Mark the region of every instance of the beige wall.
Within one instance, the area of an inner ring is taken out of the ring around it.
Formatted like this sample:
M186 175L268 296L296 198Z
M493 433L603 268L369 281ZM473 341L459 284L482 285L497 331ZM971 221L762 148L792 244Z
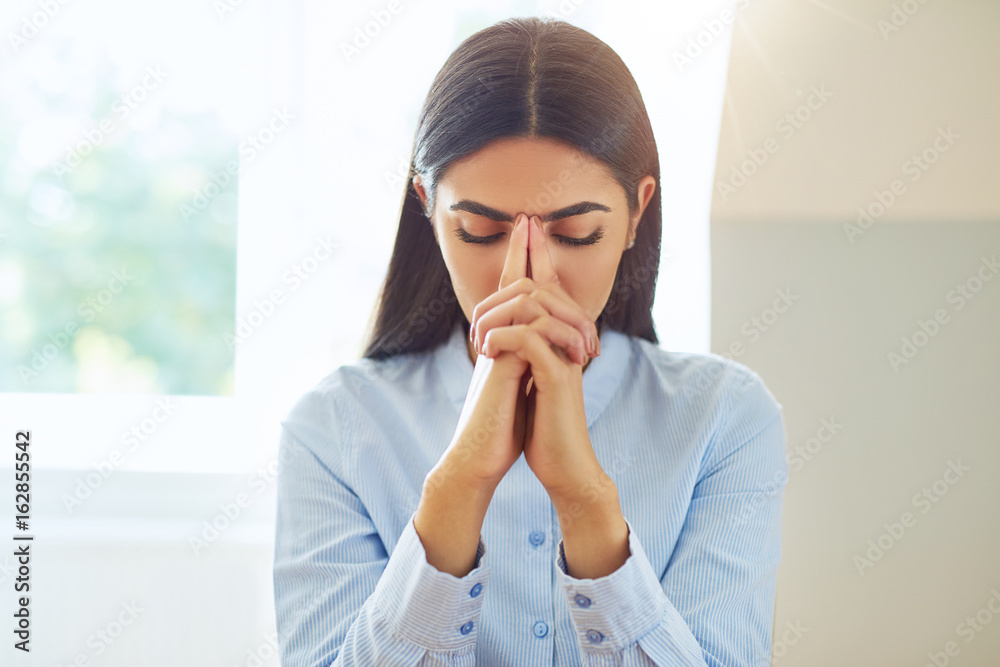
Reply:
M902 665L946 664L967 667L1000 665L1000 355L1000 270L987 262L1000 254L1000 3L928 1L886 40L878 33L877 20L891 16L892 2L795 2L759 0L744 11L744 25L735 30L716 181L770 136L778 146L759 170L723 202L717 190L712 213L712 352L728 355L758 371L784 407L790 475L785 497L782 565L779 572L773 664L785 666ZM913 181L905 161L933 145L936 128L949 125L961 136ZM834 93L787 139L774 124L808 99L811 86ZM893 179L901 180L901 194L868 229L844 227L857 221L857 208L878 201L872 191L890 189ZM879 555L868 541L883 544L882 556L868 567L860 560ZM916 344L904 351L904 336Z
M873 191L887 188L899 178L907 188L888 209L880 221L999 220L1000 214L1000 93L1000 1L887 0L751 0L734 32L713 202L714 221L781 220L804 222L855 219L857 207L874 202ZM728 182L751 150L760 150L769 138L773 140L766 162L735 191L720 195L719 183ZM925 170L910 160L933 148L938 128L950 127L958 137L953 140ZM889 31L894 4L919 7L896 31ZM825 102L814 96L808 109L812 88L825 88ZM798 127L784 117L799 112Z

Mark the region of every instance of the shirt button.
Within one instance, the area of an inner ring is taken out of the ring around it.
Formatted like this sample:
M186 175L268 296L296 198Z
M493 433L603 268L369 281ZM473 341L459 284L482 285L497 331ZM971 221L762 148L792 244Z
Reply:
M482 583L476 583L470 591L470 597L477 597L480 593L482 589Z
M586 632L586 636L588 640L592 643L596 644L601 642L604 637L602 633L594 629L591 629Z
M574 599L576 604L580 607L585 608L590 606L591 602L590 598L587 597L581 594L577 594Z
M460 632L464 635L468 634L472 631L473 625L473 621L468 621L460 628Z
M545 534L540 531L532 531L529 536L529 540L532 545L537 547L544 543L545 539Z
M544 622L539 621L534 624L533 629L534 635L537 637L543 637L547 635L548 629L548 625Z

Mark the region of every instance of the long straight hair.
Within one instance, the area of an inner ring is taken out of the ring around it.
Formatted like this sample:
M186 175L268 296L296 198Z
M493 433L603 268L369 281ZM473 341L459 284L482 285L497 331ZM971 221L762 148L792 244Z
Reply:
M625 191L631 216L638 211L638 180L650 173L657 185L637 227L634 246L623 253L609 299L595 324L658 343L651 314L659 265L661 236L660 174L657 148L643 100L631 73L614 50L591 33L563 21L537 17L505 19L468 37L452 53L434 79L418 119L394 248L374 314L364 358L376 359L429 350L445 342L458 322L468 331L469 323L459 304L427 213L433 211L436 186L451 164L494 140L507 137L552 138L567 143L603 163ZM413 175L420 174L428 197L426 214L413 185Z

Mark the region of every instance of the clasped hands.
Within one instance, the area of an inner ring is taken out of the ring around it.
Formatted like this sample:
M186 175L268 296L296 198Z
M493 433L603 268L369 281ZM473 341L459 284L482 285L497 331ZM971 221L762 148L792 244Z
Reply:
M511 353L529 365L530 378L526 388L523 454L527 463L554 501L575 499L604 476L589 439L582 387L583 367L590 357L600 355L600 342L595 324L559 284L539 218L519 213L514 222L498 290L475 306L470 327L470 338L477 353L492 358Z

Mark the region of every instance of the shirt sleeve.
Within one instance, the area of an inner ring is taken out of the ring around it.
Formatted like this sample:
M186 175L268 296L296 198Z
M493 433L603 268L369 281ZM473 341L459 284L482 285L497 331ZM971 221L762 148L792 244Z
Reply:
M482 605L491 569L485 561L486 548L481 535L473 570L461 579L430 566L411 515L390 557L360 499L312 450L283 428L280 445L273 580L280 660L283 667L306 667L387 664L472 666Z
M787 469L782 409L755 373L739 374L726 397L731 411L707 453L692 495L685 522L665 572L655 573L629 520L629 558L613 573L596 579L576 579L568 574L562 540L558 546L556 569L576 632L582 665L625 665L735 667L765 667L770 664L776 575L780 560L781 510Z

